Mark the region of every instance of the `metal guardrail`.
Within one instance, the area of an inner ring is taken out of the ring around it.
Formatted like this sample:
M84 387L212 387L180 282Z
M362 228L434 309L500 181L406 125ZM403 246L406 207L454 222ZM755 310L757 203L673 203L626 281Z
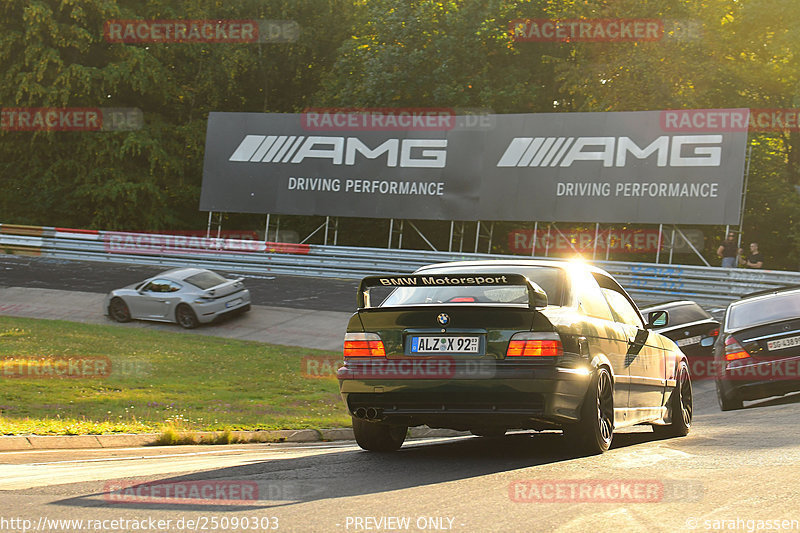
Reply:
M157 265L168 267L189 265L242 273L269 273L358 279L371 274L409 273L421 266L437 262L497 259L527 259L528 256L438 252L429 251L270 243L254 241L161 235L0 224L0 252L43 256L63 259ZM723 307L746 293L789 285L800 285L800 273L796 272L623 262L595 261L596 265L612 274L639 303L646 303L674 299L691 299L707 307Z

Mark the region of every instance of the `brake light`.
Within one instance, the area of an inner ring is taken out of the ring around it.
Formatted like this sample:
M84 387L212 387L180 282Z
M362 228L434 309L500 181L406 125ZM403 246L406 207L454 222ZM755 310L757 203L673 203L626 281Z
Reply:
M720 333L719 328L714 328L708 332L707 336L712 337L717 337L719 334Z
M346 333L344 341L344 347L343 354L344 358L353 357L386 357L384 345L378 334L370 333Z
M742 346L738 342L735 338L731 337L725 340L725 357L726 361L732 361L746 358L750 357L750 354L746 352Z
M509 342L506 355L508 357L555 357L563 355L563 346L557 334L517 334Z

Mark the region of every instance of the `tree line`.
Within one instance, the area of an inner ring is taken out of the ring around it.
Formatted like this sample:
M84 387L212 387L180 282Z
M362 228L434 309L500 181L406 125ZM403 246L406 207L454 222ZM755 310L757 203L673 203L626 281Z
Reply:
M5 110L23 108L141 109L141 127L109 131L22 131L8 127L7 113L0 134L0 168L4 193L0 194L0 222L90 228L152 231L205 228L206 214L198 211L207 116L210 111L300 112L309 107L427 107L488 109L495 113L583 112L713 108L800 109L800 42L792 32L800 24L800 4L792 0L615 0L444 1L340 0L149 0L7 0L0 5L0 104ZM800 229L793 224L800 214L800 127L751 130L747 200L742 231L744 241L759 240L769 268L797 268L800 257ZM110 20L259 20L296 21L297 38L283 42L118 42L103 33ZM659 40L546 42L516 40L509 22L520 19L576 20L627 19L659 20L664 34ZM386 246L387 230L375 221L342 220L341 244ZM237 229L263 227L263 216L227 214L224 225ZM283 227L309 234L320 223L316 217L282 217ZM705 228L709 260L725 228ZM450 225L427 225L432 239L447 240ZM521 225L498 224L500 230Z

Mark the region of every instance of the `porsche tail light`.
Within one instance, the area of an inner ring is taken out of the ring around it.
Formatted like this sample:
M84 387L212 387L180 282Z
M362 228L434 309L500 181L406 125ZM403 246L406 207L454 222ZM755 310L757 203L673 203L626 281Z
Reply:
M750 357L750 354L744 350L744 348L738 342L735 338L731 337L725 340L725 361L732 361L746 358Z
M555 357L563 355L563 347L559 336L555 333L523 333L514 335L510 341L507 350L506 357Z
M372 333L346 333L344 340L344 347L343 354L344 358L361 357L386 357L384 345L379 335Z

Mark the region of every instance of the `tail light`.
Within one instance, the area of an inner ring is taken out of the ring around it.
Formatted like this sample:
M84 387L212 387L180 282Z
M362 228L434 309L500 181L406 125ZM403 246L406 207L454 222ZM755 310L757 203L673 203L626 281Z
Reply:
M735 338L731 337L725 340L725 357L726 361L732 361L746 358L750 357L750 354L744 350L744 349L738 342Z
M716 338L719 334L720 332L719 328L715 328L708 331L707 336Z
M384 345L379 335L372 333L346 333L344 340L344 348L343 352L344 358L357 357L386 357Z
M506 357L555 357L563 355L563 347L559 336L555 333L521 333L513 336L509 343L507 350Z

